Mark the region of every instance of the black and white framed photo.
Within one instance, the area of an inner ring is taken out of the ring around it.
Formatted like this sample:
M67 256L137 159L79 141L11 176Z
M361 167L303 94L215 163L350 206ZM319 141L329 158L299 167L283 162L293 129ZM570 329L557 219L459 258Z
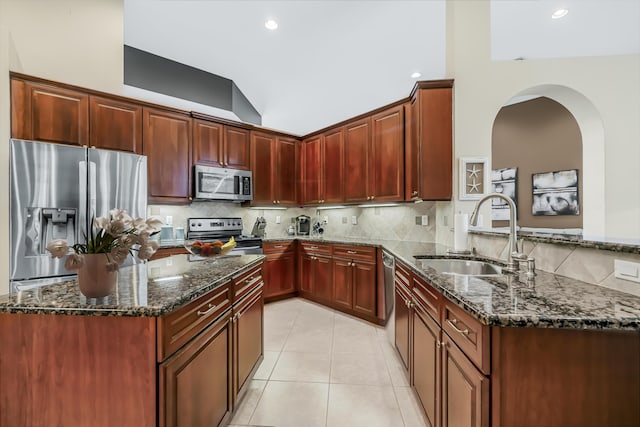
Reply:
M509 197L517 205L517 168L515 167L509 168L493 169L491 181L492 185L492 192L502 194ZM509 220L509 208L507 202L504 200L496 198L492 198L492 203L491 220Z
M578 173L578 169L532 174L532 215L579 215Z
M477 200L486 194L489 187L489 171L487 170L488 158L484 157L460 157L460 165L459 200Z

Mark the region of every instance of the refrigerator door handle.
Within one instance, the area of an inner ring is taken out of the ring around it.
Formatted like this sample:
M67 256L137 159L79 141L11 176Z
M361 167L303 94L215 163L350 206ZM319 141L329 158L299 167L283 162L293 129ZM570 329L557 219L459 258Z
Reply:
M89 227L91 227L91 222L95 217L97 213L97 166L96 162L90 161L89 162L88 185L89 209L88 213L89 217Z
M76 236L76 242L81 243L86 243L87 236L88 214L86 210L87 202L87 168L88 162L85 160L79 162L78 172L79 192L79 217L76 225L77 229Z

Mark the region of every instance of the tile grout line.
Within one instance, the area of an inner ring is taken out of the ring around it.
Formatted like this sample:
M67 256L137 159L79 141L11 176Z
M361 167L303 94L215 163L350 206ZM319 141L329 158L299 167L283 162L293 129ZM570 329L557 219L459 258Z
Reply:
M396 388L393 383L393 380L386 354L385 353L376 331L376 344L378 345L379 349L382 353L385 365L389 379L390 383L398 410L404 426L406 427L406 422L405 417L401 408L399 400L396 392Z
M553 273L556 273L560 268L568 259L574 252L575 250L575 248L571 250L566 256L558 265L554 270Z

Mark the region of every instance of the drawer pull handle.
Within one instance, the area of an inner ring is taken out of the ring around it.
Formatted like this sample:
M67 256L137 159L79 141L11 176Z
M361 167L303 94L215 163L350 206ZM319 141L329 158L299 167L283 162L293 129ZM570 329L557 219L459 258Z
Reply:
M283 245L275 245L274 248L283 248Z
M347 253L352 254L357 254L357 251L348 250Z
M203 316L209 314L216 309L217 305L216 305L209 303L208 305L208 309L204 311L202 311L198 310L197 313L198 316Z
M318 246L310 246L310 249L318 249Z
M456 327L457 321L457 319L453 319L451 320L447 319L447 323L448 323L459 333L465 335L469 335L469 330L467 329L462 330Z

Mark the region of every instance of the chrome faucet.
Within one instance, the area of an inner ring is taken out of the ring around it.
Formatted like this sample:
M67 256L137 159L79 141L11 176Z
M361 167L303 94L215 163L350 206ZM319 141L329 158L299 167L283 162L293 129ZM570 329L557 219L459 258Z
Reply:
M507 202L510 214L509 219L510 236L509 237L509 252L508 265L504 270L512 272L518 272L519 261L526 259L526 256L520 253L518 249L516 225L516 206L512 199L500 193L490 193L479 200L476 205L470 217L470 225L476 226L478 221L478 213L481 206L487 200L494 198L498 198Z

